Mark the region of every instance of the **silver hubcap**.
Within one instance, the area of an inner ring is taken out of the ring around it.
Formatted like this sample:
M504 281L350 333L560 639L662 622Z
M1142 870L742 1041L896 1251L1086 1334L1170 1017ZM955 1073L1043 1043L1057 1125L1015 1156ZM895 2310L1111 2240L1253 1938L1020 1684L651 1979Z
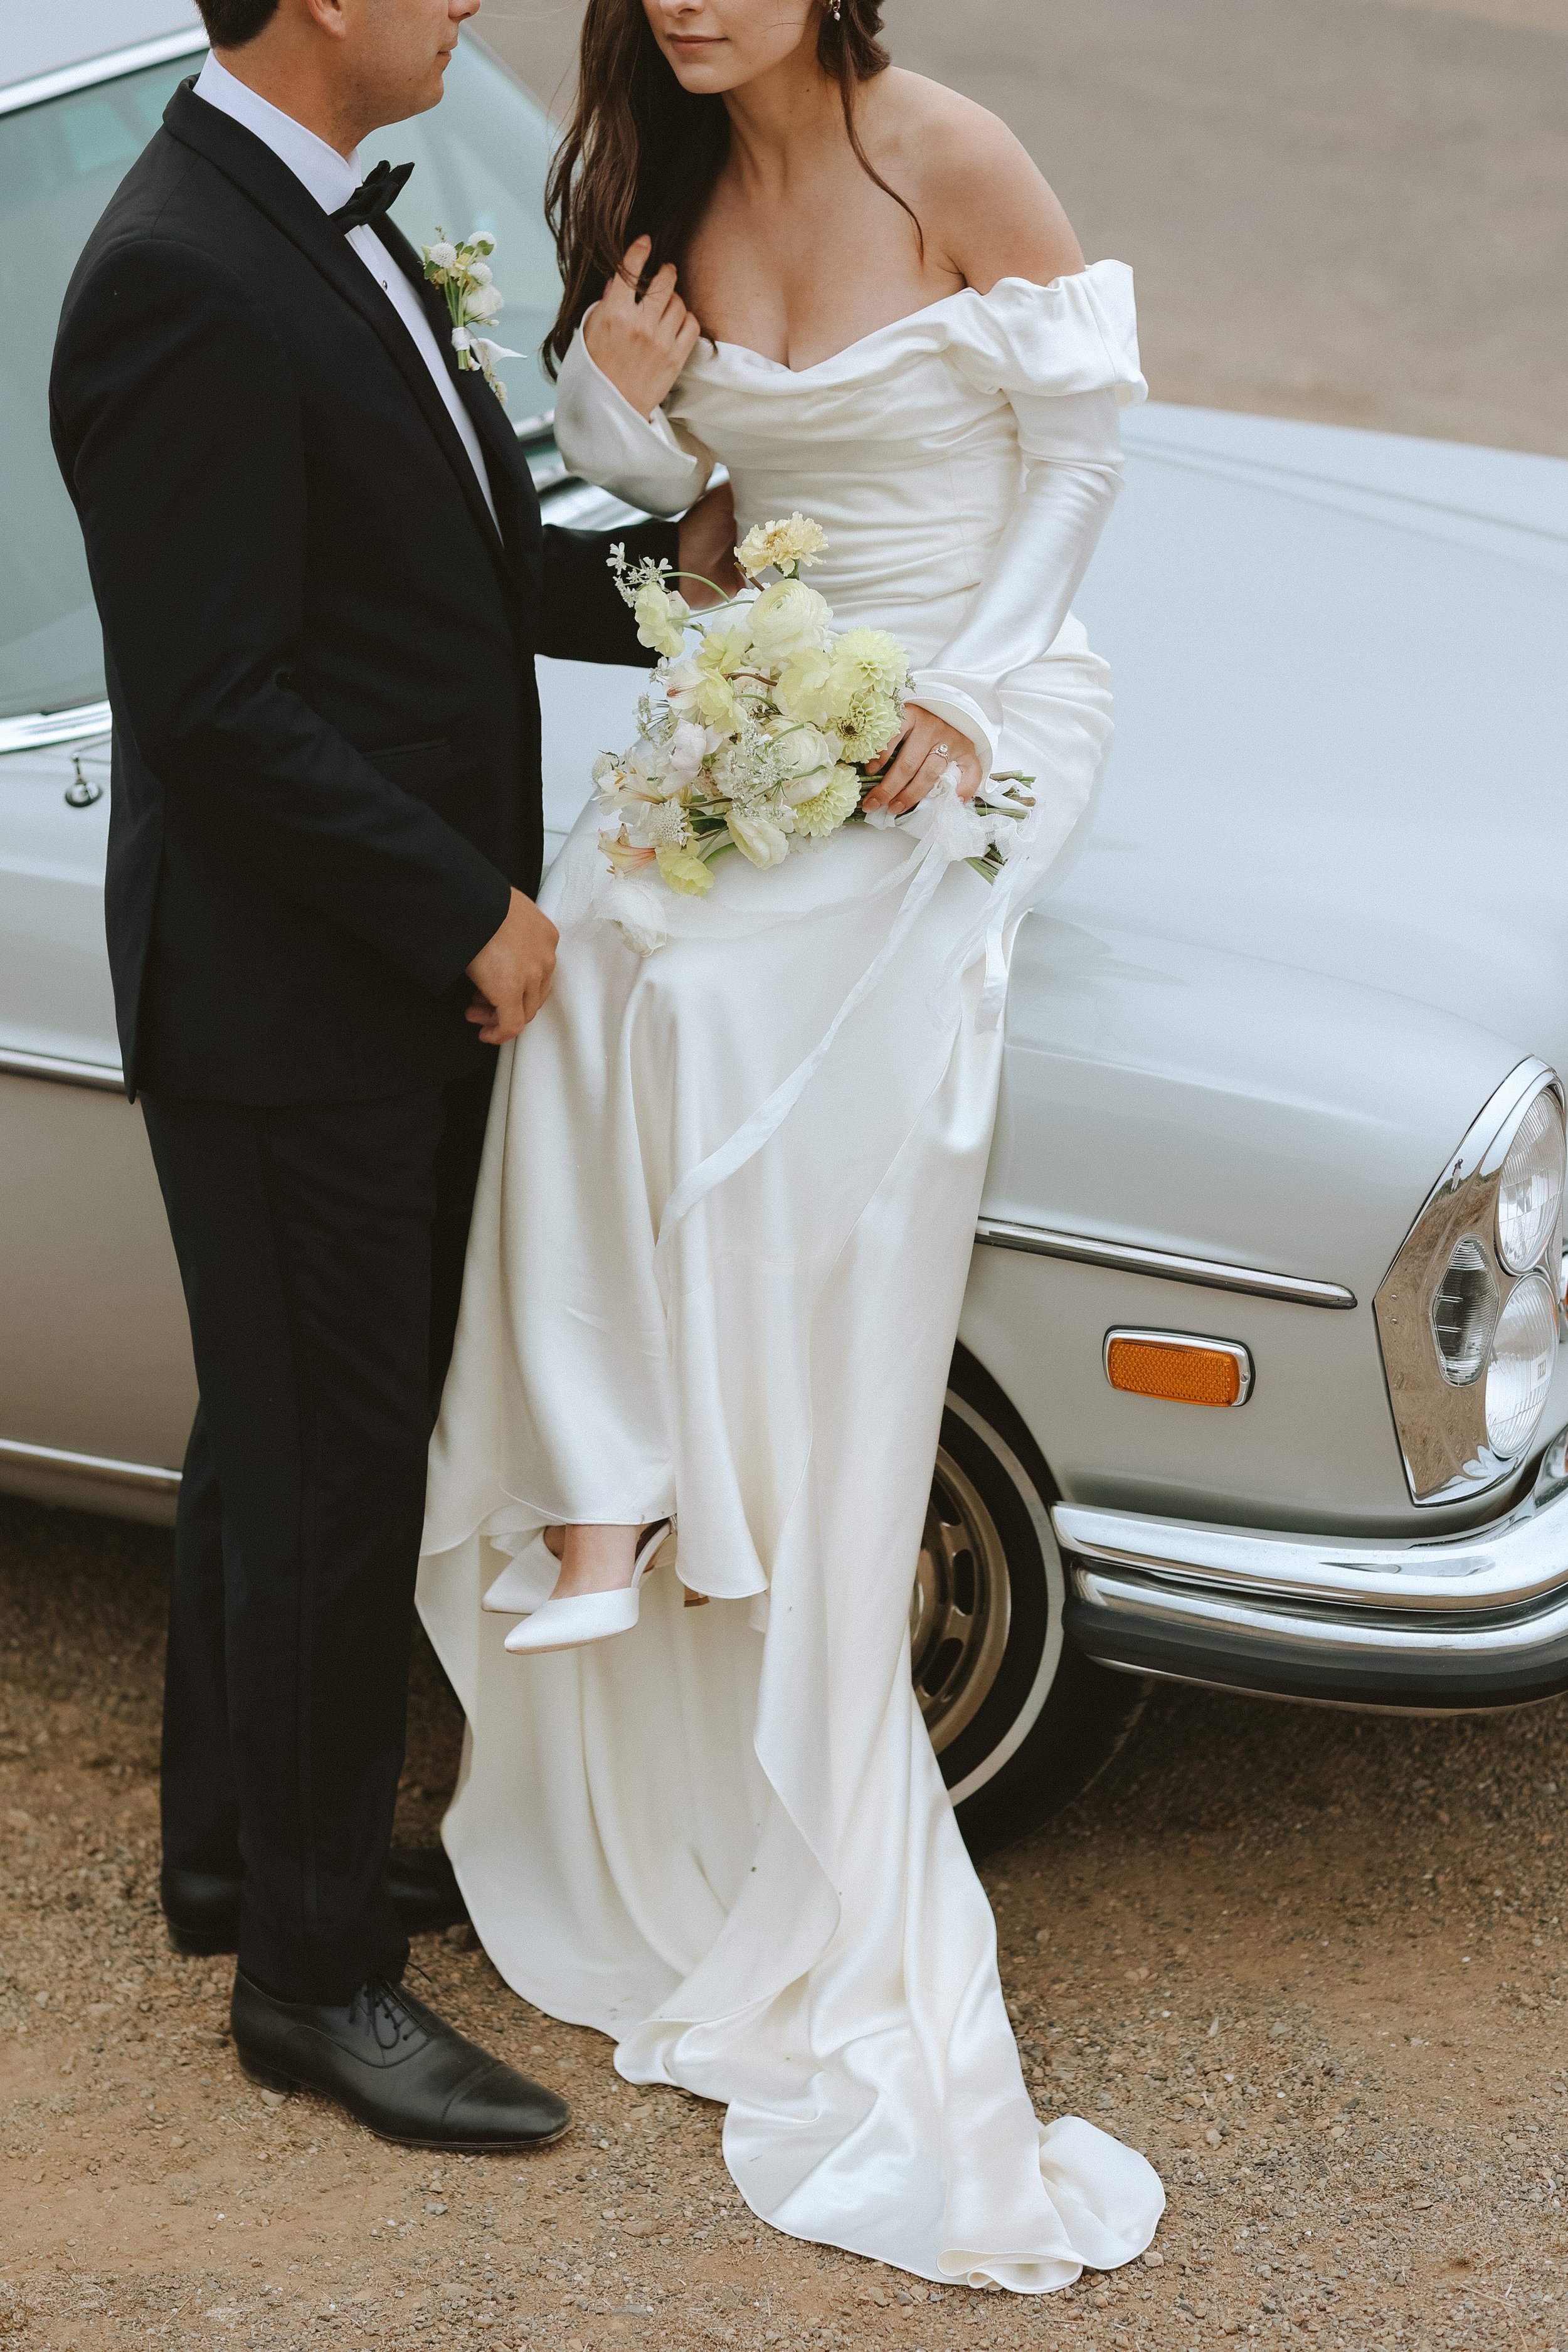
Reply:
M944 1449L938 1455L911 1602L912 1680L933 1748L940 1754L969 1726L990 1693L1006 1650L1010 1623L1010 1585L1000 1534L977 1489Z

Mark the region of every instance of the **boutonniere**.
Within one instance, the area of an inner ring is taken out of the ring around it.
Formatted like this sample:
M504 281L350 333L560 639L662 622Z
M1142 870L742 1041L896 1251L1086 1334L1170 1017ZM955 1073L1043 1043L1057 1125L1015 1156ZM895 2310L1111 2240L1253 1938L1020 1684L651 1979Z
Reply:
M454 246L437 225L435 242L421 248L426 278L444 292L452 324L451 341L460 371L479 367L489 387L504 405L507 398L506 387L494 370L496 361L523 356L472 331L490 323L504 307L504 299L494 284L489 257L495 250L495 238L487 232L477 232L462 244Z

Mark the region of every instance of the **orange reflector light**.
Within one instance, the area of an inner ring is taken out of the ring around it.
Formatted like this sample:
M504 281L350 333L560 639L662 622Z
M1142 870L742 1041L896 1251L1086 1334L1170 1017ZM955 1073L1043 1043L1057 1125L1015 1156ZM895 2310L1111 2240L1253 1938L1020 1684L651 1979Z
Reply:
M1215 1407L1229 1407L1244 1402L1251 1386L1251 1369L1247 1351L1236 1344L1217 1345L1162 1335L1112 1331L1106 1342L1105 1365L1110 1386L1120 1391L1159 1400Z

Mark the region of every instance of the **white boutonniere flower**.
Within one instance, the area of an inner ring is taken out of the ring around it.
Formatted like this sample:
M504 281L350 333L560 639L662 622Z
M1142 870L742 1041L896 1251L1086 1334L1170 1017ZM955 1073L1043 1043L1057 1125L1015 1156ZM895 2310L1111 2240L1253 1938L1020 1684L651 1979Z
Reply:
M491 322L504 307L504 299L495 286L488 257L494 253L495 238L487 232L477 232L462 244L453 244L438 226L434 242L421 248L426 278L444 292L452 322L451 340L460 371L479 367L487 383L504 405L507 389L496 372L496 362L523 355L472 331Z

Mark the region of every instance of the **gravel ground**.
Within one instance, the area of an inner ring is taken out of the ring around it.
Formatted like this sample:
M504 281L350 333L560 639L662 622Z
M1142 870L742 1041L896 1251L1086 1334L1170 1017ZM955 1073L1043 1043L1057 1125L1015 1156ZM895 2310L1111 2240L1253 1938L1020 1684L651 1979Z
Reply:
M1558 1821L1568 1772L1568 1706L1441 1724L1259 1706L1163 1689L1112 1772L1059 1822L989 1865L1006 1987L1042 2113L1085 2112L1151 2154L1171 2192L1156 2251L1136 2267L1037 2303L921 2283L765 2231L743 2210L721 2165L718 2110L680 2095L621 2084L598 2036L556 2025L511 1996L466 1934L420 1940L416 1959L447 2014L574 2098L577 2130L537 2158L437 2161L385 2148L317 2101L261 2095L240 2075L226 2036L226 1970L170 1955L156 1910L156 1733L166 1535L3 1502L0 1514L0 2336L39 2347L258 2346L746 2347L1184 2351L1227 2336L1341 2346L1568 2347L1560 2192L1568 2161ZM458 1761L457 1712L426 1653L417 1668L403 1835L429 1841Z

